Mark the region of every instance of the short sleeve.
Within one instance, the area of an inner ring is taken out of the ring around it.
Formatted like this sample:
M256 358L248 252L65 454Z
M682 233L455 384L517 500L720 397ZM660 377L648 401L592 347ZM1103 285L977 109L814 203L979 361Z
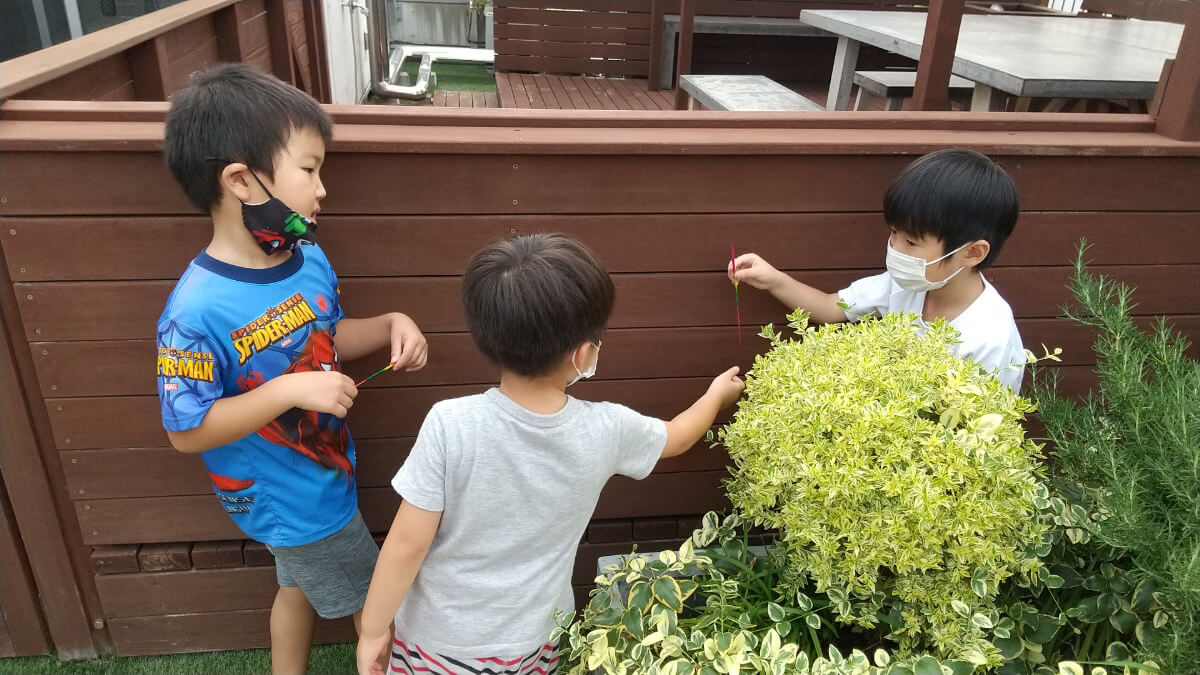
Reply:
M840 300L846 307L844 312L848 320L855 321L867 316L882 316L888 311L892 288L892 282L889 273L885 272L877 275L860 279L838 293Z
M331 334L336 336L336 326L345 316L340 301L340 282L337 275L322 248L315 244L308 244L301 249L306 256L313 256L324 269L332 292L333 301L329 314L329 319L331 323Z
M667 434L665 422L659 419L641 414L627 407L617 404L610 403L605 405L605 410L616 433L612 436L617 442L612 473L626 476L639 480L648 476L661 456L667 440Z
M223 357L210 337L202 331L170 319L160 321L157 332L157 380L163 426L169 431L185 431L199 426L213 403L223 395Z
M434 512L443 512L445 507L445 495L446 457L445 448L446 438L438 408L436 404L425 418L410 454L392 480L392 486L403 499L424 510Z

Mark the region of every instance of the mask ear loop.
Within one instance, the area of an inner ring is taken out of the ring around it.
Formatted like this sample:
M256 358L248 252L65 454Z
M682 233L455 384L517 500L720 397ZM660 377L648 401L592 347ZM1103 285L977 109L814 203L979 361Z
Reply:
M255 180L263 189L271 200L274 196L257 175L255 171L248 168L249 172ZM215 157L206 157L204 161L222 162L226 164L231 164L233 160Z

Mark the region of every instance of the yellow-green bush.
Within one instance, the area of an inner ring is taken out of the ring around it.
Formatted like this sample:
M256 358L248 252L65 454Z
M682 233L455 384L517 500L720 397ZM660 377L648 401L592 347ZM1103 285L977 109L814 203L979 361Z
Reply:
M1037 557L1049 525L1037 509L1048 500L1038 446L1026 437L1020 421L1035 407L973 363L957 358L948 348L958 337L945 321L934 322L924 337L915 332L913 315L889 315L881 319L811 328L804 313L789 316L801 339L784 338L767 326L762 334L773 342L770 352L757 358L734 421L718 434L734 463L727 493L737 510L755 524L777 529L789 552L795 584L810 579L832 600L840 621L868 628L884 622L903 651L930 650L942 656L995 665L1000 658L986 637L996 634L1006 637L1010 627L992 605L999 584L1013 575L1044 575Z

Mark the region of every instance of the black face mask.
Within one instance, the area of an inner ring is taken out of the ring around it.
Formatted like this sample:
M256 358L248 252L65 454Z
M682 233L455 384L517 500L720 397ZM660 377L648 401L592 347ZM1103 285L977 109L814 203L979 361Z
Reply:
M258 177L252 172L251 173L270 198L259 204L242 204L243 223L253 236L262 250L269 255L284 251L292 251L302 243L315 243L317 224L311 220L297 213L280 200L274 197Z

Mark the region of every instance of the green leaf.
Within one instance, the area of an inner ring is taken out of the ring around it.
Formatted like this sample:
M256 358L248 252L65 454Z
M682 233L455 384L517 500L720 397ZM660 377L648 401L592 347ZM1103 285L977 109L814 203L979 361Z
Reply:
M622 625L635 640L640 640L645 637L645 628L642 621L643 616L641 611L635 608L631 607L626 609L622 617Z
M1156 589L1155 584L1150 579L1143 579L1137 583L1133 590L1130 603L1132 609L1135 613L1139 613L1143 610L1148 609L1154 602L1153 594Z
M971 618L971 623L982 629L988 629L992 628L994 624L988 616L980 613L976 613Z
M1167 613L1162 610L1157 610L1153 618L1153 627L1157 629L1163 628L1170 621Z
M663 605L676 612L680 612L683 610L682 599L682 591L678 582L673 577L665 576L654 581L651 587L652 592L655 598Z
M933 658L929 656L923 656L914 663L913 666L914 675L943 675L940 664Z
M1135 636L1139 644L1144 646L1157 637L1158 629L1153 626L1150 622L1144 621L1140 621L1135 628Z
M975 670L975 665L971 663L957 660L947 660L941 665L948 667L953 675L971 675Z
M1044 582L1047 587L1053 589L1062 588L1065 583L1065 579L1059 575L1053 574L1048 574L1045 579Z
M685 601L692 596L699 587L699 583L691 579L678 579L677 582L679 586L682 600Z
M643 581L637 581L631 586L627 601L627 606L635 609L644 614L649 607L652 600L652 595L650 585Z
M952 608L955 613L964 618L971 616L971 609L967 604L957 599L952 599L951 604Z
M987 582L986 584L987 574L982 570L976 570L976 572L972 574L971 587L972 591L980 598L986 598L987 594Z
M791 633L793 626L790 621L782 621L775 624L775 629L777 630L781 637L787 637Z
M1138 622L1137 616L1121 610L1117 610L1116 612L1109 616L1109 620L1112 626L1123 634L1127 634L1133 631Z
M1082 666L1076 662L1070 661L1063 661L1058 664L1059 674L1062 675L1086 675Z
M1129 661L1132 657L1132 652L1124 642L1119 641L1115 641L1106 646L1105 656L1105 660L1110 661Z
M805 616L805 622L810 628L815 629L819 629L821 625L820 618L815 614L809 614Z
M993 644L999 650L1002 657L1007 660L1012 660L1017 658L1023 651L1023 644L1021 639L1017 637L1008 637L1010 638L993 639Z
M769 619L773 622L779 622L784 620L786 616L786 612L781 606L774 602L769 602L767 605L767 612Z

